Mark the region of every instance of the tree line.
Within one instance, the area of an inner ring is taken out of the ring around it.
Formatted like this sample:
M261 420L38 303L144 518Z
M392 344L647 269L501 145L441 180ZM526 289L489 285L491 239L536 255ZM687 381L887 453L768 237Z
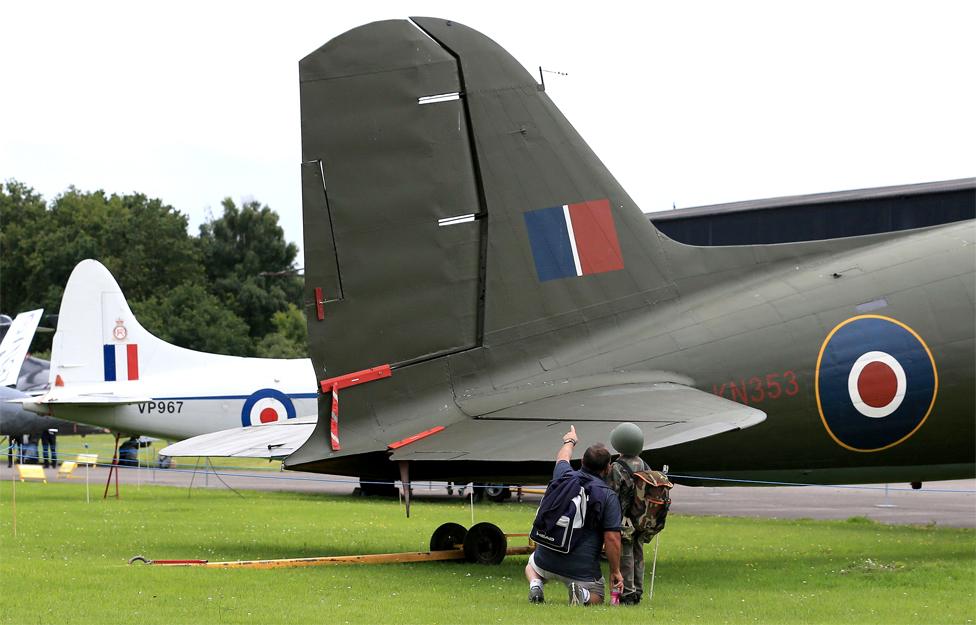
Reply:
M161 200L138 193L121 195L70 188L50 201L19 181L0 183L0 311L10 314L43 307L46 313L57 313L66 281L75 265L86 258L98 259L113 273L139 322L154 335L185 348L230 355L287 358L307 357L305 320L302 305L303 278L296 273L297 245L286 241L276 212L254 200L237 204L229 198L222 201L222 214L201 225L196 237L188 233L188 217ZM34 343L35 352L49 350L51 334L39 334Z

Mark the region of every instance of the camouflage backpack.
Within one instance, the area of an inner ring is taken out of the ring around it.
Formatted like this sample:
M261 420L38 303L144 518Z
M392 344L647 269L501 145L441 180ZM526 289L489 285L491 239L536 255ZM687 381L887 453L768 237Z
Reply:
M669 492L673 486L664 473L651 470L634 471L627 463L618 459L616 463L630 476L633 482L633 495L628 507L629 511L627 516L634 528L633 535L635 540L647 543L664 528L671 501Z

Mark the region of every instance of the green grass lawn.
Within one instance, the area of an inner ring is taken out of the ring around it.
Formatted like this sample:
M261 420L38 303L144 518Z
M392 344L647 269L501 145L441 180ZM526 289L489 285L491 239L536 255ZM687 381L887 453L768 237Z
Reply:
M76 454L93 453L98 454L100 464L110 464L113 456L115 441L114 434L95 434L84 436L58 436L58 451L62 460L74 460ZM282 462L251 458L211 458L214 468L244 468L250 470L264 470L278 472ZM156 440L148 447L140 449L139 461L142 466L153 466L158 460L158 452L170 443L165 440ZM187 468L191 469L199 463L201 469L206 466L206 459L193 457L172 458L174 467ZM129 437L124 437L120 440L124 442Z
M10 481L0 484L0 588L7 604L0 623L497 623L675 623L972 623L976 616L976 531L941 528L886 526L859 519L835 522L672 516L662 537L653 603L631 608L605 606L585 609L566 607L564 590L549 586L546 605L528 605L522 571L527 557L511 557L495 568L448 562L265 570L169 568L124 564L130 556L228 560L424 550L434 527L449 520L471 525L470 508L461 501L416 501L409 520L395 501L245 491L243 499L226 490L193 490L153 486L123 487L122 500L85 500L83 483L16 484L17 537L13 537ZM526 532L535 510L532 505L483 503L475 508L476 520L494 522L509 532Z

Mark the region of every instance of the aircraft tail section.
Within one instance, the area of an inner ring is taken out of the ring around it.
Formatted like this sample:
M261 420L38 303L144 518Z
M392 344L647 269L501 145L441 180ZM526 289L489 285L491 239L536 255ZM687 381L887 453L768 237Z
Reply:
M332 376L390 362L394 367L575 325L586 315L606 316L672 297L664 255L655 229L528 72L498 44L468 27L442 19L417 18L373 23L342 34L308 56L300 64L303 149L303 188L307 290L315 305L309 315L310 348L317 372Z
M81 262L74 268L67 282L61 304L58 327L53 341L50 374L50 386L84 383L140 381L150 372L157 373L191 364L200 357L214 356L186 350L170 344L156 337L143 328L132 312L115 278L100 262L88 259Z

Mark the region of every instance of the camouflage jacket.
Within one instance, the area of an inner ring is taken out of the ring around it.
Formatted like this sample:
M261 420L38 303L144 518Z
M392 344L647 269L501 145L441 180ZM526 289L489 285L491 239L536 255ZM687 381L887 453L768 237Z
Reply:
M630 514L630 509L634 496L634 486L633 479L616 461L611 464L611 470L607 480L608 484L613 491L617 493L620 503L623 520L621 534L622 540L632 540L634 532L633 520ZM635 472L649 469L648 465L638 456L620 456L619 462L624 462Z

